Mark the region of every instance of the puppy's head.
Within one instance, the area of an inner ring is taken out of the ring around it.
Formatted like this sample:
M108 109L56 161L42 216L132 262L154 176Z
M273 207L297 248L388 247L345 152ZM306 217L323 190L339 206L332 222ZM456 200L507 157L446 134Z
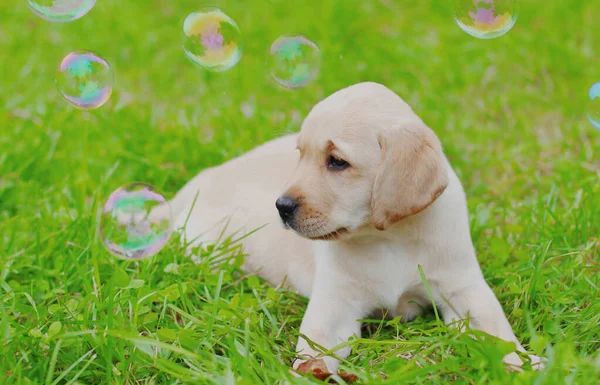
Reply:
M324 240L337 238L362 226L371 225L380 231L406 217L418 213L431 204L444 190L448 183L448 175L440 142L432 130L425 125L402 99L384 86L374 83L360 83L337 92L315 106L304 121L297 145L301 157L291 183L285 193L277 200L276 205L284 224L307 238Z

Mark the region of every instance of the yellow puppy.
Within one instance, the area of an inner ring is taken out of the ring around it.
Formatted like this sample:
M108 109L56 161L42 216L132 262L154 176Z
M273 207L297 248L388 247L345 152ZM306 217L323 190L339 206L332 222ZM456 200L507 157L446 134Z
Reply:
M230 218L228 233L242 229L247 232L266 226L242 241L247 254L244 269L258 274L274 285L285 284L311 299L299 332L328 350L360 332L360 319L379 309L387 309L390 315L410 320L431 303L417 268L421 266L430 284L434 301L448 324L469 318L471 327L516 343L519 350L523 350L492 291L483 278L471 240L465 194L458 178L444 155L438 138L399 96L384 86L374 83L361 83L338 91L315 106L303 123L301 133L271 141L240 157L202 172L185 186L171 202L178 215L176 225L181 227L190 214L183 236L189 240L201 235L195 243L214 241L221 232L225 218ZM295 369L307 359L320 355L301 337L296 350L303 359L294 362ZM323 357L328 370L335 373L339 363L334 357ZM504 358L507 363L520 366L523 361L513 352ZM335 354L345 358L351 350L343 347ZM540 358L531 356L532 362L538 366ZM196 194L197 202L189 213Z

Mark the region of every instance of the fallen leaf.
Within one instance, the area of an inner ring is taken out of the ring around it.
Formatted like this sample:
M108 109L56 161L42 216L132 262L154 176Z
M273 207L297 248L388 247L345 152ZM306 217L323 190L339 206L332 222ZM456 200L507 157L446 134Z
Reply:
M326 365L322 359L312 359L314 360L309 360L300 364L297 369L299 372L304 373L310 374L312 372L317 369L318 370L322 372L328 372L328 369Z
M329 372L328 369L323 360L319 359L317 360L310 360L303 363L299 365L297 371L301 373L311 374L311 375L319 380L323 381L327 381L329 383L337 383L334 379L330 378L335 374ZM356 375L344 372L338 371L337 375L341 378L346 382L351 383L358 381L358 377Z
M334 375L332 373L324 372L317 368L312 371L312 375L316 378L322 381L327 381L330 383L336 384L337 382L330 377ZM341 378L347 383L353 383L359 380L356 375L344 372L338 372L337 375Z

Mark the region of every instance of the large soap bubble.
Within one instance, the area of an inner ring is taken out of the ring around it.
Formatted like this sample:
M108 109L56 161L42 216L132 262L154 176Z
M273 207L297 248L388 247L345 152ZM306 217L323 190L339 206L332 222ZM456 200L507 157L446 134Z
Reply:
M151 256L159 252L168 241L172 233L172 210L166 199L149 185L140 183L134 183L120 188L111 194L104 204L101 214L99 233L102 241L110 253L120 258L135 260Z
M217 72L225 71L231 68L237 64L241 58L242 54L241 33L235 21L218 9L207 8L190 14L186 17L183 27L183 46L186 56L195 64L200 67Z
M64 99L73 106L79 109L86 110L94 109L98 108L107 102L111 95L114 82L114 78L112 70L106 61L94 53L89 51L81 51L70 52L62 61L57 71L56 78L56 82L60 92Z

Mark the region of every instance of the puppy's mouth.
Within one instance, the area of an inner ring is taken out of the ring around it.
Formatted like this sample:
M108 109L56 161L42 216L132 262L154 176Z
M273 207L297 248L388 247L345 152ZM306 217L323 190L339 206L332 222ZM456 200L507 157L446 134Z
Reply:
M313 231L302 231L306 229L300 228L294 224L284 223L284 229L290 229L294 231L299 235L305 238L312 240L335 240L339 239L341 235L345 234L349 231L346 228L342 227L330 232L323 234L317 234Z
M323 235L315 236L303 235L307 238L313 240L336 240L340 238L340 236L348 232L348 230L347 229L343 227L329 233Z

